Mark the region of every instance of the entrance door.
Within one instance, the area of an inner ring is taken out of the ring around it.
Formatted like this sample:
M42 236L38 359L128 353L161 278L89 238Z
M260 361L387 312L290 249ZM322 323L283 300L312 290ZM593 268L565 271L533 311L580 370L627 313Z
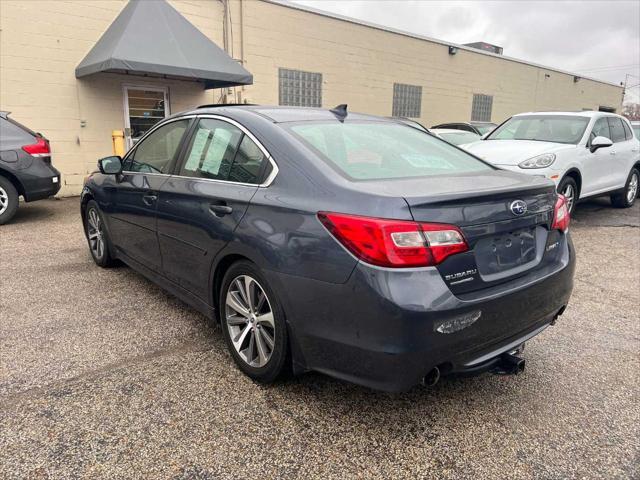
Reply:
M123 88L125 119L125 138L127 151L133 147L140 138L157 123L170 114L167 88L163 87L131 86L124 86Z

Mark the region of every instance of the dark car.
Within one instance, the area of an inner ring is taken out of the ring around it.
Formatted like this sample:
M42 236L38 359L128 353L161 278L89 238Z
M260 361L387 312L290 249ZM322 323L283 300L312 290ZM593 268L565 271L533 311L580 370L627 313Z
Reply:
M5 224L10 221L17 211L20 194L27 203L55 195L60 189L60 172L52 166L50 146L47 139L8 117L9 112L0 112L0 225Z
M490 122L483 122L474 121L470 122L456 122L446 123L435 125L430 128L435 129L447 129L462 130L478 134L478 135L482 136L494 130L497 126L497 124Z
M320 109L238 106L198 109L171 117L154 127L126 156L101 159L98 171L87 179L81 199L81 213L92 256L99 266L109 266L119 259L213 319L217 318L231 353L241 370L255 380L269 383L290 367L296 373L313 370L378 389L400 392L421 382L434 383L440 375L474 373L496 368L508 372L520 371L524 361L510 353L554 322L567 305L573 286L574 250L569 236L566 204L549 180L500 170L431 135L392 119Z

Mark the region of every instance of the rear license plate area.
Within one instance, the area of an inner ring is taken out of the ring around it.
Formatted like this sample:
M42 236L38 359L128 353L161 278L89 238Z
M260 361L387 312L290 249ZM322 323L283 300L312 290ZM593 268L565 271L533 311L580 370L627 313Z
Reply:
M531 227L498 234L486 237L478 241L475 248L476 263L480 274L484 276L488 276L508 271L535 262L537 258L538 243L537 236L539 232L538 228Z

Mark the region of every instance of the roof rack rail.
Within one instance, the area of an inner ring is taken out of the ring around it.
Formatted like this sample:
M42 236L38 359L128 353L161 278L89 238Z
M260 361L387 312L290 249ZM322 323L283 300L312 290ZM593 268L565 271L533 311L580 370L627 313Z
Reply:
M256 105L258 104L244 103L223 103L221 104L208 104L200 105L197 107L198 109L203 108L214 108L218 107L239 106L249 106Z

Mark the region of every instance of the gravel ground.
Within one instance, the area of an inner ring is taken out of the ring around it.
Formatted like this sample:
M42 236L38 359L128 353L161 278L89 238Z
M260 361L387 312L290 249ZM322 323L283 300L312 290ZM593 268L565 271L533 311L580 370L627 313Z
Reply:
M575 290L570 306L557 325L526 345L527 371L520 377L485 376L441 381L434 389L418 388L401 396L379 393L311 373L270 387L256 385L238 372L227 353L220 332L207 326L204 318L126 267L104 270L93 265L82 232L77 198L23 204L13 223L0 228L0 478L401 478L640 478L640 336L638 298L640 290L640 203L630 210L612 210L604 199L579 206L571 228L579 256Z

